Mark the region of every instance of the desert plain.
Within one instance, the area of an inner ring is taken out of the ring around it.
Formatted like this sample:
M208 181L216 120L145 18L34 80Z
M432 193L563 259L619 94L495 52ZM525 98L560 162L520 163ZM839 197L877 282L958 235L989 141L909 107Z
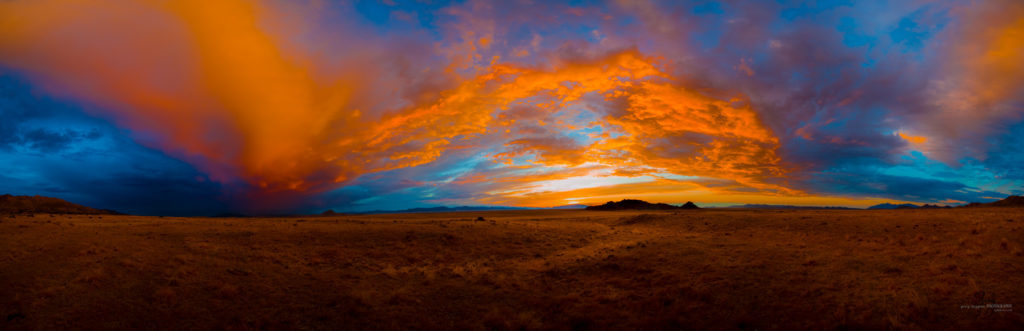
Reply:
M746 210L616 211L542 210L272 218L191 218L91 215L3 215L0 224L0 329L724 329L903 329L1024 328L1024 208L959 208L899 210Z

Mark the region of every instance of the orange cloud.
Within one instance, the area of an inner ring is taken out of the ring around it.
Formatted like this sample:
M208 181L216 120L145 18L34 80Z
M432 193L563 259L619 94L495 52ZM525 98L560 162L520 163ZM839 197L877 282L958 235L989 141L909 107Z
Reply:
M645 82L638 85L636 89L618 96L625 97L629 105L625 114L608 118L608 122L622 128L626 135L613 139L608 139L597 146L601 154L633 164L641 164L684 175L734 179L752 185L757 185L767 178L784 176L785 170L779 165L780 159L776 154L778 139L763 125L755 112L744 102L719 100L686 88L663 83Z
M971 84L977 84L974 90L982 102L990 102L1004 100L1008 94L1017 93L1024 82L1024 22L1024 3L1012 1L991 1L981 5L964 9L966 22L960 39L954 48L966 79Z
M526 98L538 96L546 97L550 101L532 105L548 113L556 111L592 92L604 92L630 85L635 80L664 75L655 69L652 63L634 51L627 51L589 62L571 63L556 70L539 70L506 65L496 65L490 71L465 82L453 89L442 92L440 99L429 104L408 108L395 115L387 117L374 127L376 132L365 145L363 154L379 153L408 148L427 148L427 142L459 136L473 137L485 134L494 119L492 112L509 108ZM409 166L410 162L420 164L434 160L431 157L381 165L377 170L386 170ZM516 122L505 122L512 126Z
M259 189L253 197L271 200L334 189L364 174L422 165L436 160L452 149L497 142L507 147L494 156L509 159L533 154L537 167L560 168L550 178L568 178L594 166L636 176L655 171L692 176L730 179L751 187L779 189L764 180L785 175L776 155L778 141L742 98L725 100L683 85L660 69L655 59L631 49L583 59L554 59L541 68L496 62L500 56L482 62L481 49L492 51L500 44L489 27L477 33L462 29L465 44L449 50L444 84L434 84L392 104L384 98L363 101L359 95L380 96L383 89L398 89L409 77L368 87L360 82L373 81L385 71L379 58L360 58L356 64L339 64L295 44L290 38L315 29L282 13L307 10L279 2L230 0L209 1L191 0L145 2L57 0L0 2L0 62L26 72L50 93L95 104L95 112L136 133L137 140L186 160L221 182L241 181ZM576 107L592 103L586 96L604 96L607 110L593 113L605 120L590 142L582 143L558 134L582 128L563 114L581 112ZM513 179L509 191L529 191L524 181L537 181L536 175ZM534 113L530 121L522 120L515 110L525 108ZM488 22L470 22L468 26L488 26ZM324 72L341 73L340 77L325 77Z
M7 1L0 4L0 60L12 67L31 72L43 88L52 94L84 100L99 106L95 110L115 120L120 125L147 133L139 139L149 145L168 150L188 160L208 164L204 169L213 177L223 180L231 178L238 169L233 166L239 147L244 143L237 140L237 128L230 125L231 117L211 106L214 102L202 91L196 57L184 24L175 15L148 2L43 0L39 1Z
M735 67L734 68L749 77L754 76L755 72L750 66L749 67L748 61L745 57L740 59L740 64Z
M914 136L906 134L901 132L902 133L898 133L899 136L905 140L913 144L923 144L927 142L927 137L921 136Z
M950 29L948 45L942 50L947 56L945 63L945 75L932 83L929 95L935 111L922 119L923 129L933 138L923 145L929 156L954 164L963 156L953 152L963 150L965 146L980 145L978 141L964 141L983 136L1001 123L1018 120L1024 115L1012 102L1020 100L1024 85L1024 11L1024 2L1010 0L980 2L958 8L952 12L961 19ZM984 150L973 150L970 156L985 160Z

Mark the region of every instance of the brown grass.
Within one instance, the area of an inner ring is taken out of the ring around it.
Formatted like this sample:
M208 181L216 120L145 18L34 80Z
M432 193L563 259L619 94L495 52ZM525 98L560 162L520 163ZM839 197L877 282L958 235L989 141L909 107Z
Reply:
M903 329L1024 328L1023 306L1006 313L985 309L961 309L961 305L995 303L1024 304L1024 231L1019 208L977 208L944 210L845 211L724 210L617 212L571 211L506 211L392 215L231 219L112 216L4 216L0 222L0 329L106 328L157 329L282 329L405 329L410 327L432 329L679 329L899 328Z

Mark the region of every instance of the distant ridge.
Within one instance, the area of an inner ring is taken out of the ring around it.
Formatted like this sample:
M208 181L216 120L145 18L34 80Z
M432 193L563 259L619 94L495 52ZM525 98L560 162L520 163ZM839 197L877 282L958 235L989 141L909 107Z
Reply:
M88 207L68 202L58 198L39 196L15 196L8 194L0 196L0 213L16 214L25 213L75 214L91 214L96 215L103 214L116 215L121 213L115 211L98 209Z
M251 216L239 213L231 212L222 212L224 213L219 213L211 216L211 217L216 218L246 218L251 217Z
M866 208L870 210L875 210L879 209L883 210L892 209L901 209L912 208L916 208L919 206L912 204L899 204L883 203Z
M898 204L885 203L869 207L866 209L873 210L881 210L904 209L936 209L953 208L948 206L943 206L931 204L918 205L914 204Z
M666 210L689 209L699 209L699 207L692 202L688 202L682 206L676 206L663 203L654 203L654 204L641 200L629 199L625 199L618 202L610 201L602 205L586 207L586 210L613 211L618 210Z
M925 205L910 207L902 207L897 209L909 208L928 209L936 209L953 208L950 206L944 206L929 204L925 204Z
M1017 196L1011 195L1004 199L997 201L989 203L983 203L973 202L962 207L1024 207L1024 196Z
M1024 206L1024 196L1008 196L1007 198L994 202L990 203L991 206L1000 207L1020 207Z
M344 213L353 215L380 214L407 213L423 213L446 212L469 211L479 211L502 210L525 210L536 209L538 208L517 207L495 206L466 206L448 207L442 206L440 207L414 208L401 210L377 210L358 212Z
M805 210L816 209L839 210L855 210L856 208L843 207L831 206L803 206L781 205L755 204L747 204L743 205L739 205L724 207L725 208L748 209L794 209Z
M571 205L567 205L552 207L548 209L584 209L588 207L587 205L577 204L573 204Z

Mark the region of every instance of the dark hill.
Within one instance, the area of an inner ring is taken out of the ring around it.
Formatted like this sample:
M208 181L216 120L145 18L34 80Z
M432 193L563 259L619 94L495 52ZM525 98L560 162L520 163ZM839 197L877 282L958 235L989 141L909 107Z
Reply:
M994 202L990 203L991 206L1002 207L1024 207L1024 196L1008 196L1007 198Z
M653 204L642 200L629 199L625 199L618 202L610 201L602 205L586 207L586 210L613 211L618 210L666 210L689 209L700 209L693 202L688 202L682 206L676 206L663 203L657 203Z
M852 210L856 208L854 208L831 206L803 206L781 205L755 204L747 204L743 205L738 205L725 207L725 208L746 209L766 209L789 210L817 210L821 209L832 210Z
M894 209L936 209L953 208L949 206L944 206L929 204L922 205L910 204L901 204L897 205L895 204L885 203L869 207L866 209L872 210L883 209L881 210Z
M997 201L989 203L983 203L973 202L963 207L1024 207L1024 196L1013 196L1011 195L1004 199Z
M579 204L570 204L572 205L567 205L552 207L548 209L583 209L589 206L585 205Z
M880 209L899 209L916 208L919 206L912 204L900 204L882 203L884 204L880 204L869 207L867 209L871 210Z
M10 214L17 213L39 213L62 214L121 214L115 211L96 209L68 202L64 200L56 198L39 196L15 196L8 194L0 196L0 213L6 213Z

